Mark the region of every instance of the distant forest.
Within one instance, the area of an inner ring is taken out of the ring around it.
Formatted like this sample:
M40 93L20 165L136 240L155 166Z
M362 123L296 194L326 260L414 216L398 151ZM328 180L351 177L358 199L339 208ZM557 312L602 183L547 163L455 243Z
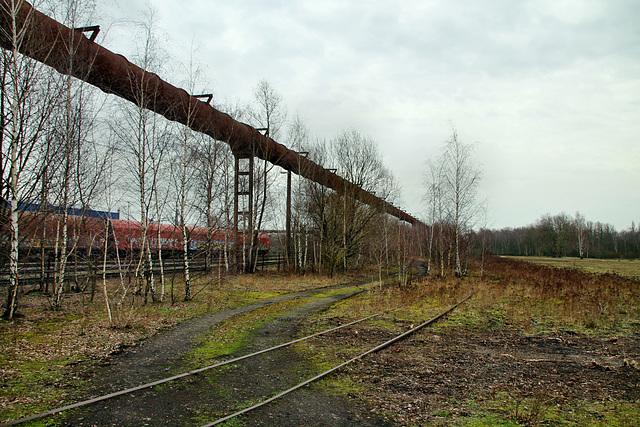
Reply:
M622 258L631 259L640 258L640 229L632 222L630 228L622 231L616 231L612 225L599 222L588 221L578 212L574 217L563 213L553 216L547 214L542 216L535 224L517 228L506 228L498 230L480 230L476 236L479 250L484 239L485 250L489 253L499 255L597 258Z

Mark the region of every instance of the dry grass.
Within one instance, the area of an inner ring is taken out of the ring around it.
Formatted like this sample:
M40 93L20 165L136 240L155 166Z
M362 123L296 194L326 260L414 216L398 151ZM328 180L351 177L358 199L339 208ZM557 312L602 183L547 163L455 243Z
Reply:
M292 292L325 287L341 283L348 283L358 279L359 275L353 275L335 276L334 278L313 274L309 274L301 276L297 275L288 275L268 272L251 275L243 275L230 277L225 281L223 290L226 292L243 292L250 291L254 292L283 293Z
M323 386L334 392L366 399L378 413L404 425L630 425L640 412L639 402L624 400L622 392L613 386L604 390L596 380L598 369L612 369L589 363L570 379L585 378L586 382L575 388L582 393L581 398L563 397L566 379L555 370L575 362L556 363L547 372L543 366L525 380L515 371L538 359L536 355L530 360L514 351L516 347L525 354L538 354L535 347L527 347L528 337L538 337L538 341L557 345L559 336L592 345L585 360L600 352L611 357L606 348L613 342L637 343L640 322L640 280L615 274L595 274L571 268L555 268L506 258L491 258L487 264L486 275L461 278L427 278L409 287L379 289L341 303L307 323L310 330L317 328L319 323L334 325L401 304L402 308L392 313L342 331L338 341L332 336L301 343L298 348L320 367L328 368L353 355L345 355L345 342L358 349L368 349L442 311L471 292L477 292L473 298L437 324L410 339L408 343L396 345L364 362L324 381ZM620 358L628 357L618 376L630 371L628 381L636 381L637 352L630 344L629 353L623 353ZM591 384L595 391L590 395L583 384ZM494 385L499 383L499 394L490 394ZM562 397L563 407L557 406L556 396ZM482 353L482 349L495 349L496 353ZM551 357L544 351L540 347L541 358ZM595 424L575 420L603 421Z
M535 330L571 329L579 332L602 335L620 333L631 330L640 317L640 280L611 273L595 274L572 268L557 268L506 258L494 258L489 268L491 280L484 291L486 301L496 310L501 311L510 323L519 327Z
M640 278L640 260L615 259L573 258L527 257L503 257L506 258L515 259L553 267L577 269L592 273L613 273L629 277Z

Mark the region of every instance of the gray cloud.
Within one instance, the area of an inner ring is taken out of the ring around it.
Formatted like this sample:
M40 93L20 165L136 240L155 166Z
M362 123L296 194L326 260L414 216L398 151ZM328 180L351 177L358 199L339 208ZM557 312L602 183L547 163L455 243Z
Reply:
M193 41L219 99L250 99L253 86L265 77L279 90L290 110L301 114L320 137L328 138L351 126L377 140L390 168L398 177L404 189L405 206L414 213L420 212L421 176L426 157L435 155L448 134L450 121L454 121L465 142L479 141L478 154L486 170L482 191L494 211L494 226L518 226L531 222L544 213L583 211L590 219L613 223L620 228L640 219L640 151L640 7L634 0L442 1L274 1L242 0L230 2L151 0L158 11L158 26L168 32L167 50L183 63Z

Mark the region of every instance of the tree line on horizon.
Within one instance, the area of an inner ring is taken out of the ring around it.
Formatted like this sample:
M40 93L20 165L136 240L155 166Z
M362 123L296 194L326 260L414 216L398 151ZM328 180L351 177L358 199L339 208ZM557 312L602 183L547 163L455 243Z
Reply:
M483 238L486 252L497 255L564 257L595 258L616 258L633 259L640 258L640 229L633 221L629 229L618 231L612 225L596 221L590 221L578 212L572 217L565 213L553 215L545 214L533 224L522 227L492 230L484 229L476 232L476 249L481 250Z

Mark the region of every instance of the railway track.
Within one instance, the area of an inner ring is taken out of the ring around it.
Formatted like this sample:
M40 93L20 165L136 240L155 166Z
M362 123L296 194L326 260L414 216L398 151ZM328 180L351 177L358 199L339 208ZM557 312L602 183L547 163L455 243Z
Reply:
M70 410L97 404L121 396L130 395L145 390L157 389L171 383L171 388L182 382L187 381L207 371L214 371L225 366L233 366L242 361L263 357L269 358L271 353L277 350L284 349L298 343L324 335L328 335L338 330L369 321L374 318L387 314L390 310L385 310L346 324L282 343L258 350L242 356L161 379L89 399L69 405L6 423L1 426L11 426L38 419ZM380 351L437 321L448 314L471 297L470 295L438 315L374 347L305 380L276 393L272 393L271 397L262 400L239 410L231 411L228 415L208 422L202 425L209 426L218 425L238 416L249 413L308 385L337 371L354 362L363 358L372 353ZM361 292L351 292L345 299ZM68 425L76 425L77 418ZM92 419L89 425L94 425Z
M472 293L466 297L438 315L403 333L398 335L393 338L382 343L375 347L355 356L348 360L322 372L319 374L297 384L273 396L251 406L240 410L204 425L203 427L211 427L225 422L239 416L255 410L287 395L297 390L323 378L343 368L348 365L361 359L370 354L380 351L418 331L436 322L448 314L471 297ZM344 326L349 326L362 321L367 320L373 316L368 317ZM304 339L319 335L315 334ZM382 314L378 312L375 316ZM333 328L335 330L340 328Z

